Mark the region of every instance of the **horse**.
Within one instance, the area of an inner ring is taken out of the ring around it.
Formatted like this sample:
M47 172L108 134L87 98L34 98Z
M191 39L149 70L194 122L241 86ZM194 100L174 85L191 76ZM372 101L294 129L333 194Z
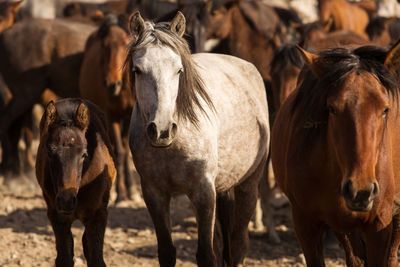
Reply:
M269 70L270 72L270 64L275 48L281 44L281 36L280 21L278 15L273 8L259 1L229 1L229 2L214 9L210 21L210 25L207 34L207 39L213 38L220 40L219 44L210 51L210 52L227 54L235 56L251 62L256 66L265 81L270 81Z
M0 32L2 32L9 27L14 24L16 16L22 2L22 0L17 0L19 1L4 1L0 3Z
M388 18L379 16L372 19L366 27L366 31L368 35L370 40L380 46L386 46L394 44L398 40L400 36L400 19L395 17Z
M299 47L299 52L305 62L305 66L300 74L297 88L282 105L274 121L271 139L271 156L277 184L290 200L294 228L308 266L324 266L322 239L325 229L331 229L341 243L346 253L347 266L397 266L397 252L400 241L400 212L399 205L400 189L399 148L400 143L399 126L399 86L396 70L399 66L400 42L388 50L375 46L362 46L354 49L342 48L329 49L316 54L308 52Z
M71 97L79 95L78 88L78 77L83 55L84 45L89 34L93 32L95 28L89 25L69 22L57 19L53 20L37 19L27 19L15 24L0 35L0 71L13 96L11 100L2 110L0 124L0 134L3 134L8 129L12 122L25 112L31 108L33 104L37 103L44 90L48 88L61 97Z
M273 105L273 110L278 111L280 107L287 98L294 90L296 88L297 80L299 74L304 64L302 59L297 50L296 45L292 44L282 44L275 50L273 58L271 62L270 77L271 75L271 89L273 98L273 102L268 104ZM270 119L273 121L274 114Z
M234 191L234 209L229 211L226 207L219 210L217 215L225 212L233 217L218 219L224 236L223 258L230 265L236 266L243 263L248 245L248 224L253 214L257 199L259 180L266 175L266 160L269 149L269 131L268 108L263 80L254 65L236 57L207 53L191 54L187 43L182 37L185 30L185 19L180 11L170 23L157 23L145 22L139 13L135 12L131 16L129 24L132 38L125 66L129 69L136 96L136 102L132 112L130 130L130 147L134 163L139 174L143 196L155 228L158 244L158 258L161 266L174 266L176 261L176 250L172 242L169 206L171 197L177 194L186 194L193 205L198 225L198 247L196 257L199 266L216 266L217 260L221 264L222 256L214 251L213 241L216 218L216 202L226 191Z
M110 135L116 156L117 168L118 172L116 185L117 193L117 202L128 199L131 194L127 189L129 190L133 184L131 175L128 166L130 161L129 153L128 134L130 118L134 102L134 100L129 82L129 73L122 69L126 54L126 48L130 40L127 20L124 19L124 15L115 16L111 14L106 16L99 29L90 35L86 44L80 74L79 82L80 96L98 105L105 112L108 123L110 126Z
M319 7L320 21L325 22L332 18L333 22L330 31L341 30L350 30L355 32L365 38L368 38L365 29L369 21L369 17L367 11L361 7L357 5L351 3L346 0L318 0Z
M57 254L55 262L57 266L74 266L74 260L73 237L71 231L71 224L78 219L84 224L85 230L82 238L84 254L89 266L105 266L103 258L103 243L108 214L107 207L111 187L116 175L116 170L112 152L111 142L108 137L104 114L94 103L77 98L67 98L56 102L50 101L46 107L40 123L40 141L37 154L36 169L37 180L42 190L47 207L47 215L55 234Z
M199 53L205 51L206 37L207 39L206 32L210 24L212 4L212 0L202 1L198 1L198 0L187 3L182 3L182 0L178 2L178 8L157 19L156 22L168 21L172 20L179 10L185 16L186 20L186 33L185 37L187 40L191 49L192 53Z

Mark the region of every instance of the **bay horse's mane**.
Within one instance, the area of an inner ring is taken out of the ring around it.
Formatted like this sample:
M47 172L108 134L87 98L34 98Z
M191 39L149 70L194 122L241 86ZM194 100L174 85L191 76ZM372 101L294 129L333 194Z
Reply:
M315 63L317 69L322 70L322 73L318 78L306 64L299 76L298 92L296 94L292 108L292 112L299 114L295 131L303 134L306 130L305 139L303 144L308 144L319 134L326 129L326 125L329 113L327 107L326 102L329 92L341 84L348 75L354 72L366 71L371 73L376 76L381 83L386 89L389 96L393 99L396 104L398 103L399 88L397 76L388 69L384 64L387 51L383 48L375 46L364 46L353 50L345 48L336 48L319 53L319 57Z
M196 126L198 126L198 118L195 109L196 105L202 112L205 112L201 104L200 98L202 98L211 109L215 110L214 106L207 92L206 92L204 83L202 79L195 68L195 64L192 60L190 50L187 41L174 32L170 30L170 22L162 22L155 24L146 20L144 32L138 36L138 39L131 42L128 47L128 54L124 65L129 68L131 84L134 85L134 79L132 71L132 58L135 52L136 51L150 44L161 46L167 46L170 48L181 57L183 68L183 72L180 76L178 94L176 102L176 110L179 118L187 119Z
M304 63L302 59L297 50L296 45L287 43L289 44L284 44L279 46L274 52L274 56L271 62L271 70L275 70L278 71L283 69L288 65L293 65L299 68L303 67Z

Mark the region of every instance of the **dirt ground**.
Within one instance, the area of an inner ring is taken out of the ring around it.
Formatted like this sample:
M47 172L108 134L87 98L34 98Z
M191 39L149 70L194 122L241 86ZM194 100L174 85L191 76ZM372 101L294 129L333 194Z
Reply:
M4 267L19 266L53 266L56 255L54 236L46 216L46 206L32 171L30 175L9 180L0 179L0 266ZM111 201L109 207L109 213L108 226L105 233L104 258L107 266L158 266L156 240L154 229L144 203L139 197L136 201L129 201L117 206ZM245 266L294 266L298 267L305 266L304 257L297 243L290 219L289 204L274 208L274 216L276 223L276 229L283 243L274 246L267 238L265 231L259 233L250 227L250 247L245 262ZM197 244L197 235L195 219L189 205L188 200L184 197L178 197L173 200L171 207L172 211L173 239L177 248L177 266L196 266L195 255ZM86 266L81 243L83 228L82 224L75 222L72 229L75 243L75 267ZM340 249L326 250L326 258L327 266L344 266L343 253Z

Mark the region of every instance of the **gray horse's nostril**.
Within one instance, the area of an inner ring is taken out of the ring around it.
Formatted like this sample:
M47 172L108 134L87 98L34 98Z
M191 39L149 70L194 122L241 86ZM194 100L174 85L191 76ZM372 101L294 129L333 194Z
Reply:
M172 123L171 133L171 137L174 138L177 132L177 124L176 123Z
M147 133L148 137L152 140L156 140L157 138L157 127L155 123L153 122L151 122L147 127Z

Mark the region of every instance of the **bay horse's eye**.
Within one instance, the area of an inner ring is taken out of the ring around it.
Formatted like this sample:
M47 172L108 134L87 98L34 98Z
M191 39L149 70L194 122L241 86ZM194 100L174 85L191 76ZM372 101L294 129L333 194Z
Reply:
M384 116L386 116L390 110L390 108L388 107L386 108L385 108L382 114Z
M327 108L328 112L334 115L338 114L337 113L337 111L332 107L334 106L328 105Z

